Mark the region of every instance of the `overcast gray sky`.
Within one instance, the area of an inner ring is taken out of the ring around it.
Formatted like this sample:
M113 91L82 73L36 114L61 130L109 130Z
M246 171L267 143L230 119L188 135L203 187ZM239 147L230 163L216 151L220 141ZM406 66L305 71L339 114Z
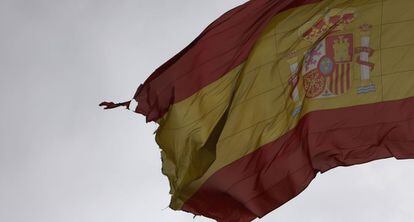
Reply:
M102 100L124 101L131 97L139 83L143 82L151 72L189 43L211 22L224 12L245 1L238 0L25 0L0 0L0 218L2 222L73 222L210 221L200 217L193 219L192 215L167 209L169 200L167 179L161 174L160 154L154 139L155 124L145 124L144 117L125 110L103 111L97 106ZM260 221L309 222L364 222L368 221L387 222L409 222L414 220L414 161L398 161L391 159L348 168L338 168L317 177L307 190L298 197Z

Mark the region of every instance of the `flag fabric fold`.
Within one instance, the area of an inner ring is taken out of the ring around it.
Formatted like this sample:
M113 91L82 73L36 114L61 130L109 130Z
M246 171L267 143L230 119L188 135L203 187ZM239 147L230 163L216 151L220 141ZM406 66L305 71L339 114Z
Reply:
M254 0L246 3L228 12L205 29L192 43L171 59L155 71L138 90L134 98L139 104L135 111L145 115L148 121L155 121L162 117L168 110L171 105L187 98L206 86L223 76L246 60L252 47L262 31L273 16L282 11L305 4L313 2L317 2L317 0Z
M109 108L124 106L146 116L147 121L156 121L159 125L156 134L156 140L161 149L163 172L169 179L172 197L170 207L225 222L248 221L264 216L293 198L305 189L318 174L339 166L348 166L391 157L402 159L414 158L414 56L414 32L407 28L414 24L413 0L251 0L225 14L209 26L186 48L158 69L139 87L132 100L138 103L137 107L130 107L130 102L116 104L107 102L101 104Z

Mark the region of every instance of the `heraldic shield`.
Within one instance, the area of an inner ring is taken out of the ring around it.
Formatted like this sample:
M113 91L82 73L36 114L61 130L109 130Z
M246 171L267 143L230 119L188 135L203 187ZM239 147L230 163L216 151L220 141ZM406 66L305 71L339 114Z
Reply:
M338 34L336 35L330 35L320 42L311 52L306 55L303 72L304 77L304 86L306 94L306 97L311 98L332 97L344 94L351 88L351 73L353 57L353 40L354 42L353 34Z
M307 98L325 98L339 96L347 93L351 89L354 52L354 34L351 30L347 31L346 26L354 21L355 17L354 11L342 11L338 12L332 11L332 15L328 15L324 17L320 18L315 21L311 21L305 25L300 33L304 40L315 45L310 51L305 54L302 70L304 93Z
M300 39L300 43L297 48L289 50L286 54L285 60L289 67L290 74L288 82L291 86L291 90L290 95L295 107L291 115L296 116L302 111L302 102L304 98L313 99L331 98L355 94L362 95L374 92L376 91L376 85L371 80L371 73L375 66L370 59L375 50L371 46L371 33L372 25L365 23L354 24L357 15L353 8L341 9L335 8L333 9L328 9L325 14L316 15L301 27L298 31L298 35Z

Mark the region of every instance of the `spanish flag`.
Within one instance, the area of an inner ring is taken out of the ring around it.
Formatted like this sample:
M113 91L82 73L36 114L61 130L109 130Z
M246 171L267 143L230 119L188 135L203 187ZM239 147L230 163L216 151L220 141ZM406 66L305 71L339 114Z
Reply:
M160 125L156 133L156 140L162 151L163 172L169 179L172 197L170 208L177 210L182 210L224 222L249 221L263 216L287 202L303 191L318 174L339 166L348 166L391 157L402 159L414 158L414 28L414 0L252 0L224 14L204 30L200 36L181 52L159 68L139 87L132 101L118 104L105 102L101 105L111 108L123 105L146 116L147 121L155 121Z

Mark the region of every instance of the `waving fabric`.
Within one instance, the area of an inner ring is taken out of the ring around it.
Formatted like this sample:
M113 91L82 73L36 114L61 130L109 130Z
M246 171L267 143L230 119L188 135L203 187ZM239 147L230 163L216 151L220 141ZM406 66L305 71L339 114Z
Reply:
M403 159L414 158L414 32L412 28L414 24L414 0L253 0L230 11L214 22L184 50L154 72L138 89L133 99L139 104L134 111L144 114L148 121L156 121L159 125L156 136L157 142L162 150L163 173L168 176L171 187L171 208L209 217L221 221L249 221L265 215L293 198L306 188L319 172L324 172L335 167L365 163L374 160L392 157Z

